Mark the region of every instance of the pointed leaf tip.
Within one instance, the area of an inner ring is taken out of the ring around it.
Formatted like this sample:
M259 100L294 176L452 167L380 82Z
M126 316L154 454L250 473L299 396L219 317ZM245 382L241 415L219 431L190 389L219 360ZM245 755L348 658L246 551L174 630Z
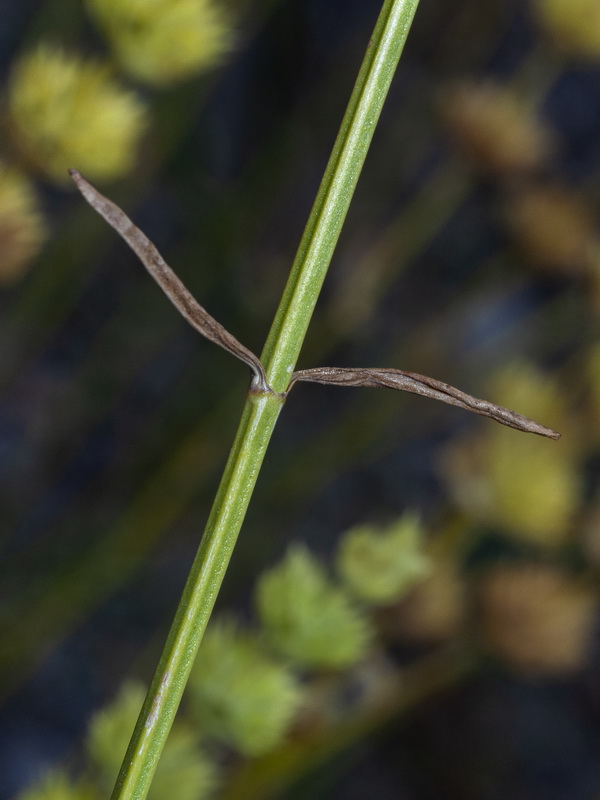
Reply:
M242 344L200 305L165 261L155 246L150 240L115 203L104 196L75 169L70 169L69 173L86 201L110 226L114 228L135 253L172 303L192 326L205 337L248 365L254 373L252 389L259 392L270 392L262 363L256 355Z
M303 381L346 386L357 386L380 388L390 388L429 397L480 415L490 417L501 424L524 432L528 432L555 440L560 439L560 433L505 407L472 396L444 382L416 373L408 372L392 368L346 368L322 367L297 372L293 375L290 387L297 381Z

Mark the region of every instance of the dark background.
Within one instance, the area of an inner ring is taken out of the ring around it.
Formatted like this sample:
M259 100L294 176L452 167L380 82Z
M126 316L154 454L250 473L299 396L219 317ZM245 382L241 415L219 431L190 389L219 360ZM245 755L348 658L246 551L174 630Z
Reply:
M0 798L11 798L46 767L69 757L93 711L107 701L127 675L150 676L169 625L235 430L248 378L244 368L188 328L127 249L75 194L42 183L38 184L53 232L38 261L19 284L0 293L0 504L2 508L2 631L0 659ZM501 193L494 180L476 174L457 156L436 108L451 79L486 76L524 86L560 143L550 168L552 175L597 199L600 161L600 63L573 63L544 40L525 0L422 0L299 364L388 365L431 374L479 394L493 367L522 354L552 369L595 337L596 316L577 277L537 274L518 256L498 212ZM377 0L256 0L242 12L237 47L223 67L200 79L151 96L155 119L134 174L105 191L123 204L199 300L248 347L261 349L380 5ZM281 556L289 540L300 540L326 556L344 529L366 520L389 520L411 507L433 520L449 502L436 470L436 452L458 431L484 423L419 398L303 385L295 390L281 416L218 606L243 610L257 573ZM585 800L600 796L600 695L593 674L553 683L534 683L491 669L336 761L294 797L449 800ZM0 6L0 66L6 79L13 59L37 41L49 39L97 53L105 46L76 2L4 2ZM369 304L359 279L376 257L384 277ZM386 254L373 249L397 218L405 220Z

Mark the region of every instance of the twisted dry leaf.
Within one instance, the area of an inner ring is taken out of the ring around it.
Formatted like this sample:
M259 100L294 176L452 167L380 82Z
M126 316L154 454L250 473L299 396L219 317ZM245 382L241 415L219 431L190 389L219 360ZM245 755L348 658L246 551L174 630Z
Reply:
M303 381L344 386L355 386L381 388L389 388L414 393L435 399L493 419L502 424L521 431L529 432L555 440L560 438L560 434L514 411L467 394L448 384L423 375L391 368L345 368L323 367L294 372L289 389L297 381Z
M263 366L259 358L242 344L201 306L167 264L154 245L117 205L101 194L76 170L72 169L69 172L77 187L86 200L120 235L136 254L167 296L188 322L205 337L247 364L252 370L254 375L251 390L257 392L270 392Z

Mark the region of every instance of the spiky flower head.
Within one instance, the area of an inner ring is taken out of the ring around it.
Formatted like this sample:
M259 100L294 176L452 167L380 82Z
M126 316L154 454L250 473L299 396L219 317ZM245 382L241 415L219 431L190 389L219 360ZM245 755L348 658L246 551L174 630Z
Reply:
M371 638L371 628L366 618L353 604L347 593L329 580L322 566L303 546L291 547L284 560L277 566L262 575L257 584L255 598L258 614L269 640L276 649L291 660L303 666L319 668L342 668L355 662L365 654Z
M281 742L300 703L302 692L298 681L290 670L267 653L255 635L239 631L231 621L221 621L208 628L189 682L192 709L203 731L225 742L245 755L255 756L273 749Z
M407 513L394 523L383 529L365 525L348 530L341 538L337 555L337 570L344 583L354 596L369 604L382 605L397 601L429 572L429 560L423 552L423 530L419 519L415 514Z
M17 800L94 800L95 795L90 787L79 782L78 783L71 781L67 773L61 770L55 770L45 775L41 780L18 796Z
M67 170L73 167L79 169L92 179L107 180L122 177L133 165L139 140L146 123L146 108L133 93L122 88L110 75L106 66L64 51L60 48L43 45L23 57L13 69L9 87L9 112L14 139L28 161L53 181L64 184L69 181Z
M107 36L122 67L138 80L156 86L166 86L211 68L220 60L231 44L231 26L221 4L210 0L86 0L89 10Z
M533 6L536 15L541 25L548 33L559 48L568 54L577 58L595 60L600 59L600 5L597 0L534 0Z
M39 208L34 187L24 175L0 162L0 283L8 284L18 279L23 273L37 254L46 235L46 226Z
M520 362L509 366L495 374L487 394L501 404L518 410L559 430L564 435L559 442L552 442L528 436L495 426L450 445L442 457L442 472L458 504L474 518L499 527L506 534L518 540L544 547L558 546L565 543L570 533L570 525L579 502L581 489L576 437L565 408L565 401L554 382L531 366Z
M149 793L149 800L203 800L211 796L216 785L215 767L198 746L198 734L181 722L176 722L167 741ZM116 699L94 716L89 727L86 742L87 754L104 792L110 792L113 786L145 696L144 686L136 682L130 682L125 684Z

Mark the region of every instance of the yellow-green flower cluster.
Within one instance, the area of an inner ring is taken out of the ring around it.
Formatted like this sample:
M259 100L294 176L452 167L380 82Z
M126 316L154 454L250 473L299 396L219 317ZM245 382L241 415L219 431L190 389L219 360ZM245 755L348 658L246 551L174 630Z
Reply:
M362 526L351 529L341 538L337 558L338 573L351 592L365 603L376 605L391 603L401 598L413 585L421 580L429 572L429 560L422 550L422 528L418 517L413 514L406 514L384 530L369 526Z
M240 632L232 622L221 622L211 626L204 637L198 658L191 675L189 686L192 708L202 729L207 733L225 742L242 753L255 756L275 748L284 737L301 700L301 687L290 670L267 654L256 637L248 633Z
M255 598L258 614L270 643L283 655L302 666L320 668L342 668L354 663L364 655L371 639L371 628L366 618L353 604L347 593L331 582L320 564L305 548L298 546L290 549L283 562L261 576L257 585Z
M69 181L67 169L75 167L94 179L105 180L117 178L129 170L134 161L140 137L146 123L146 108L134 94L124 89L112 79L106 67L94 61L86 60L53 47L42 46L19 61L11 76L9 90L9 112L14 139L28 161L52 180L62 183Z
M495 526L517 539L541 546L555 546L563 544L569 537L570 525L580 499L580 474L574 435L564 410L565 403L554 383L531 367L524 364L516 364L499 372L492 381L488 393L498 403L513 408L562 432L564 437L557 443L528 436L497 426L488 426L477 435L451 445L443 457L442 471L456 500L471 516Z
M157 86L165 86L189 77L212 67L231 46L231 27L221 5L211 0L88 0L87 5L91 13L107 36L123 69L142 82Z
M38 203L34 188L24 175L0 163L0 283L5 284L11 283L20 277L37 254L45 237L46 229L43 217L38 207Z
M597 0L534 0L534 10L539 21L560 48L571 56L587 59L600 59L600 5Z
M176 722L166 744L149 793L149 800L203 800L213 794L216 784L215 767L198 746L198 734L183 722ZM139 683L127 683L113 703L99 712L91 722L86 743L86 751L105 795L111 791L144 699L144 688Z

